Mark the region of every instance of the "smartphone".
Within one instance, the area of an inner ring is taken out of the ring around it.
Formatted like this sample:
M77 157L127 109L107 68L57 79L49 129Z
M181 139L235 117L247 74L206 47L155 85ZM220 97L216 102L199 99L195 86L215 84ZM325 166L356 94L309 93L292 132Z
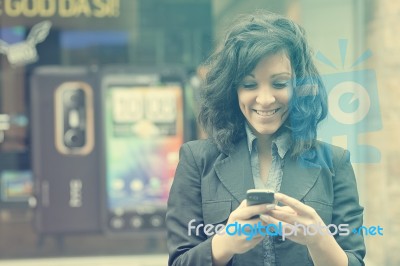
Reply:
M248 190L247 191L247 198L246 196L247 202L247 206L249 206L261 204L276 204L276 201L274 197L274 191L266 189L250 189Z
M101 210L100 205L102 188L100 179L101 171L99 133L101 129L98 116L99 110L100 93L97 89L97 74L90 69L82 67L50 67L44 66L35 69L31 79L30 88L31 114L30 118L32 147L31 154L33 177L34 184L33 193L36 199L36 205L34 215L34 224L37 232L43 234L56 234L86 232L101 232Z
M103 130L105 154L104 152L106 193L104 228L107 233L115 234L136 233L156 233L164 232L165 228L164 218L167 208L167 202L169 191L175 172L179 156L179 149L184 140L183 87L177 82L166 82L157 70L148 73L125 69L127 73L114 71L106 69L102 78Z

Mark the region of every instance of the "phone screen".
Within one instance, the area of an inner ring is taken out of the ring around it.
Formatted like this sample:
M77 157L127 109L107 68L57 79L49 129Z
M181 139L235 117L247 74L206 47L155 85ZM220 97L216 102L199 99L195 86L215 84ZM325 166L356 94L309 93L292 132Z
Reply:
M106 162L106 187L110 226L114 229L138 229L158 217L154 224L156 225L163 221L169 192L179 158L179 149L183 142L183 104L182 89L178 86L156 86L152 87L120 86L109 86L106 91L105 118Z

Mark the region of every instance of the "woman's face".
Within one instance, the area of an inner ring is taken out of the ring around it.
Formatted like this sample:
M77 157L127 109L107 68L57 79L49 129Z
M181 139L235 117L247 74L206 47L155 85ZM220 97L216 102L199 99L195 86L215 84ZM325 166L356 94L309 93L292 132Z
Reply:
M291 63L285 52L282 52L262 58L253 71L243 79L238 88L238 95L239 105L242 112L253 131L258 136L268 136L273 134L279 129L286 119L288 115L288 106L292 91L292 72Z

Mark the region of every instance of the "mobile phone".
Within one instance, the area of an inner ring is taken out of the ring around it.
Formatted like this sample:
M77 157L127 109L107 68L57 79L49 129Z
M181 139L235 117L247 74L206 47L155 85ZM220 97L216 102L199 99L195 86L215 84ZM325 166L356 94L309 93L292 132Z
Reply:
M276 201L274 197L274 191L266 189L250 189L248 190L247 191L247 198L246 196L247 202L247 206L249 206L261 204L276 204Z
M31 111L30 121L32 149L31 153L33 177L33 193L36 198L36 205L34 215L34 223L36 231L41 234L56 234L86 232L101 232L101 210L99 202L102 198L101 163L101 143L98 138L101 131L98 114L100 109L99 100L100 92L97 83L97 73L85 67L53 67L43 66L35 69L31 77L30 89Z
M164 217L166 213L169 191L178 161L179 148L184 141L184 90L180 78L174 79L168 74L154 69L108 68L103 71L102 81L102 114L104 145L104 158L105 200L103 225L107 234L146 233L157 234L165 231Z

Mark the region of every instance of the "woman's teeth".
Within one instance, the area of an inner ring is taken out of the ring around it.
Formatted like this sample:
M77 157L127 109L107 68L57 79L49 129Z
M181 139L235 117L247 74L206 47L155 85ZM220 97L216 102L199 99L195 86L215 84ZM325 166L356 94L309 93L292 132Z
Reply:
M255 110L258 115L263 116L271 116L275 114L279 109L280 108L276 109L275 109L271 111L263 111Z

